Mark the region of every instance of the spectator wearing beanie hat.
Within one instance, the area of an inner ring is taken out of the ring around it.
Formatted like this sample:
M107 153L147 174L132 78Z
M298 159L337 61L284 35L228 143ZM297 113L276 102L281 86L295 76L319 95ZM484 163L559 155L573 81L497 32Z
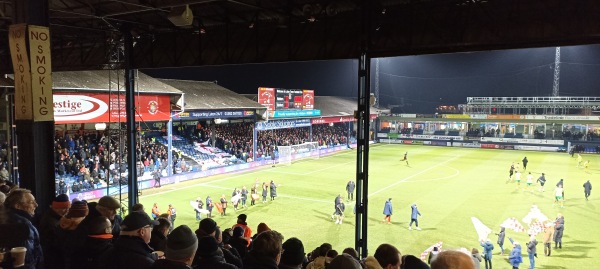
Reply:
M199 238L198 243L198 249L193 264L193 268L200 268L223 269L239 269L241 268L226 262L221 249L219 248L217 240L212 236L204 236Z
M213 219L209 218L203 218L199 223L199 227L195 232L198 238L200 238L206 236L214 236L215 232L217 228L217 224Z
M50 207L50 208L45 211L42 216L39 225L40 241L43 251L44 249L44 260L47 267L53 268L55 258L57 257L57 250L60 245L55 238L56 229L58 228L60 220L67 212L70 206L69 197L63 193L54 198Z
M252 231L250 227L246 224L247 216L246 214L240 214L237 219L236 224L232 226L232 229L235 229L236 227L240 227L244 229L243 236L246 240L247 242L247 246L249 246L251 242L252 235Z
M109 219L103 216L97 216L89 221L89 234L86 239L84 245L80 248L76 249L72 258L74 264L77 268L96 269L100 269L111 268L111 262L113 255L113 251L114 247L112 241L112 225Z
M60 221L60 225L61 229L67 230L71 231L76 229L78 225L82 222L84 218L88 215L89 211L87 203L83 201L75 201L69 209L67 214L62 217Z
M189 227L185 225L181 225L173 230L169 235L166 245L165 254L165 259L161 259L156 261L151 268L156 269L179 268L190 268L198 247L198 240L197 238Z
M63 216L60 220L59 228L56 231L55 240L56 240L55 244L57 247L58 255L54 257L58 266L57 268L73 268L72 258L74 253L78 248L73 242L77 238L77 234L76 230L88 214L88 206L86 202L82 201L74 201L71 206L67 214Z
M280 262L278 266L279 269L301 269L302 265L305 261L305 257L304 248L302 242L297 238L290 238L282 244L283 252L281 256Z

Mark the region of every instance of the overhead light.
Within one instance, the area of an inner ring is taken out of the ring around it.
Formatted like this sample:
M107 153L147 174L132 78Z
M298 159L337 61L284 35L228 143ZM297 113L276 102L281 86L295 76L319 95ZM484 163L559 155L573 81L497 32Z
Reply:
M95 130L99 131L103 131L105 130L107 126L106 123L96 123L95 126Z
M182 27L188 27L192 26L193 20L193 16L192 11L189 7L189 5L185 5L185 6L176 7L171 10L167 17L175 26Z

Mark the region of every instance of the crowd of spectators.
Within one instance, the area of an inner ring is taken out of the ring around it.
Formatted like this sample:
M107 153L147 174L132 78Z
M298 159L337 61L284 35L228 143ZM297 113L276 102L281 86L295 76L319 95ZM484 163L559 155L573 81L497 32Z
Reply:
M121 137L121 141L116 137L111 138L104 132L91 133L67 134L63 136L56 134L55 139L55 173L58 194L71 193L93 189L99 186L104 186L114 184L126 184L128 165L126 160L127 151L125 138ZM138 176L142 176L146 172L165 169L168 150L162 145L154 142L153 138L143 138L137 146L139 160L137 164Z
M277 146L287 146L300 144L310 142L310 132L308 127L292 128L271 130L259 131L257 135L257 156L253 156L252 151L253 123L246 122L238 123L220 124L209 126L199 124L196 128L195 132L187 132L188 136L193 133L198 134L191 137L187 137L187 139L197 139L197 142L208 142L208 145L212 145L236 157L241 160L248 161L273 156L277 150ZM337 123L332 125L323 124L321 125L313 125L313 135L312 140L316 142L321 146L330 147L346 144L348 132L346 125L342 123Z
M480 257L475 261L477 251L458 250L432 251L428 259L411 255L403 255L395 246L385 243L379 245L371 256L361 259L353 247L335 250L330 243L323 243L315 248L305 246L301 239L283 235L263 222L259 223L255 233L248 223L248 215L238 214L236 224L230 228L220 227L214 219L209 217L201 219L195 232L185 224L174 227L173 211L161 214L155 204L152 209L152 218L145 212L144 205L136 204L128 215L123 218L115 213L121 206L120 202L111 196L104 196L96 202L75 199L70 202L67 195L61 194L54 198L51 205L38 215L35 198L30 191L13 186L9 191L0 193L0 226L2 230L2 248L24 247L26 251L21 265L18 252L6 253L0 261L0 268L25 268L29 269L56 268L68 269L75 268L104 269L110 268L121 269L129 268L150 269L177 268L278 269L376 269L388 268L409 269L449 269L453 268L470 269L479 268Z

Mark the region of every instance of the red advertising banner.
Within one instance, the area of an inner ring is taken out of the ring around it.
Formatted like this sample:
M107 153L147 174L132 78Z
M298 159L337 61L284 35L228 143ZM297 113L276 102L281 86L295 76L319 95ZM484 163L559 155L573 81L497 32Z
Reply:
M499 149L499 145L493 144L481 144L481 148L494 149Z
M56 124L85 123L126 121L126 116L125 95L97 93L80 94L78 93L53 93L54 105L54 118ZM168 121L170 117L170 97L166 95L140 95L135 97L135 101L136 113L135 117L136 121Z
M342 116L340 117L328 117L312 119L311 122L313 124L327 124L331 123L350 122L355 121L355 118L352 116Z
M302 99L302 109L305 110L310 110L314 109L314 90L303 90Z
M275 109L275 89L273 88L269 88L259 87L258 92L258 103L266 107L268 111L274 111Z

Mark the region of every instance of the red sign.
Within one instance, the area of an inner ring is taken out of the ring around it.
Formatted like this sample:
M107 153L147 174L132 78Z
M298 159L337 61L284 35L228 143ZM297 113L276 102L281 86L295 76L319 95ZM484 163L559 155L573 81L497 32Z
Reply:
M310 110L314 109L314 90L303 90L302 98L301 103L302 101L302 109L306 110Z
M481 144L481 148L496 149L500 148L499 147L499 145L495 144Z
M274 111L275 109L275 89L273 88L268 88L260 87L258 90L258 103L266 107L268 111Z
M342 116L340 117L328 117L312 119L311 122L313 124L326 124L331 123L350 122L355 121L355 118L352 116Z
M53 93L54 105L54 119L56 124L82 123L105 122L113 122L126 121L125 94L112 94L112 95L101 93L96 94L94 93L85 94L73 93ZM136 110L135 121L168 121L170 118L170 97L166 95L136 95L134 101Z

